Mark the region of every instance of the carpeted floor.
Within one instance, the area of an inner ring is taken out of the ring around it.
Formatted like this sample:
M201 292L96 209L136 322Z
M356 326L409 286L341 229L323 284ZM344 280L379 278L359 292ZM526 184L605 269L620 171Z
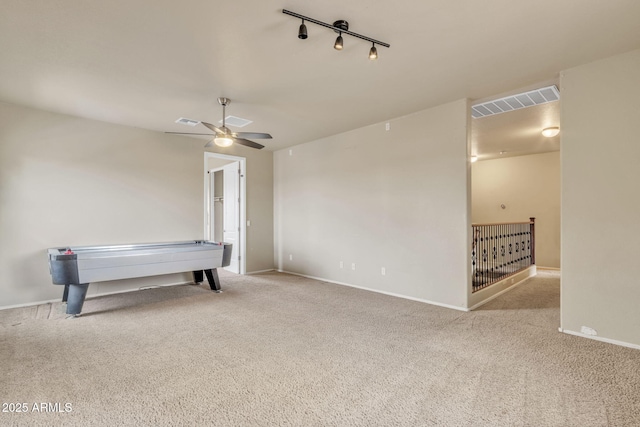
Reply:
M393 297L279 273L244 276L221 273L224 294L211 293L206 284L169 287L88 299L81 318L65 320L62 303L0 311L0 394L5 412L0 412L0 425L101 425L326 426L640 426L640 351L559 333L559 273L540 271L539 275L474 312L465 313ZM16 404L26 403L26 412L16 413Z

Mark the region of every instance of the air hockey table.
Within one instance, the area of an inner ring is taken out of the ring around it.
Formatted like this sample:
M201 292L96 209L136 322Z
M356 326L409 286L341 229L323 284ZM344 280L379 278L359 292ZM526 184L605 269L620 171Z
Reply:
M201 240L177 242L102 246L61 247L48 249L49 266L53 284L65 286L62 301L67 303L66 314L76 316L80 314L90 283L185 272L193 272L195 283L203 282L203 271L207 278L212 291L219 292L221 288L216 268L230 265L232 245L228 243L221 243Z

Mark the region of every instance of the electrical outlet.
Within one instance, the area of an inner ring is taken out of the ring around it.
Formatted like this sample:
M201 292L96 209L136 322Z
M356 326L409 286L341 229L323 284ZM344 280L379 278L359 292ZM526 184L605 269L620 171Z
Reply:
M289 156L292 156L293 155L293 151L291 148L289 151Z
M247 220L247 227L250 227L251 225L251 221L249 220Z
M341 261L340 260L339 265L342 270L344 268L344 264L343 261Z
M293 258L292 254L289 254L289 259L291 262Z
M383 267L381 269L381 275L384 276L386 275L386 269L387 268Z
M356 264L354 263L352 263L352 267L351 265L352 270L356 270Z
M388 131L390 130L390 124L388 121L385 125L385 130Z

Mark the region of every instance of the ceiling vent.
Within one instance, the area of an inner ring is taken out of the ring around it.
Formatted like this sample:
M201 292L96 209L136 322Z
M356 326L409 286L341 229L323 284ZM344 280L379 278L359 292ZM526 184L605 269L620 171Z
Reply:
M556 85L550 86L523 93L513 95L484 103L478 104L472 106L472 117L477 118L489 116L519 109L556 101L560 100L560 95Z
M201 122L199 121L181 117L174 122L177 123L182 124L190 126L195 126Z
M225 125L228 125L241 128L253 122L252 121L234 116L230 115L225 118ZM221 119L218 123L222 124L222 120Z

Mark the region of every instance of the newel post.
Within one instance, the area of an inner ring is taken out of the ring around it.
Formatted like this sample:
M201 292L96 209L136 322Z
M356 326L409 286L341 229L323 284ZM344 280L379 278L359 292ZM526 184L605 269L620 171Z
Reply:
M531 263L532 265L536 263L535 258L535 217L530 217L530 226L531 246Z

